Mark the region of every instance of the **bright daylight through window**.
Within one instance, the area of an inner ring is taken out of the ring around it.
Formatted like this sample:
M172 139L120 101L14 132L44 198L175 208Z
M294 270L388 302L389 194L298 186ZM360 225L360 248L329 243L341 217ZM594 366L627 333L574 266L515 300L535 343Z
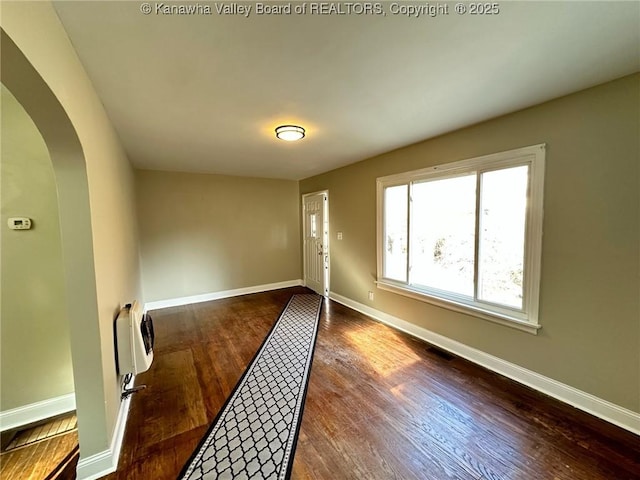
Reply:
M545 151L544 144L385 177L378 179L378 287L533 332L539 328L538 309L542 231L542 203Z

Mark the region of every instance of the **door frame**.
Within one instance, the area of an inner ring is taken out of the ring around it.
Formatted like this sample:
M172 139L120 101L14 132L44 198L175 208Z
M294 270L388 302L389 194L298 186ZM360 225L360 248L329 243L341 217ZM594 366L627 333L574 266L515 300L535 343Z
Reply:
M305 201L307 197L322 194L326 197L323 203L323 243L325 256L324 281L324 292L323 296L329 297L330 287L330 257L331 253L329 227L329 190L322 190L303 194L301 198L302 226L302 246L303 268L303 285L306 286L307 270L307 264L305 248L306 224Z

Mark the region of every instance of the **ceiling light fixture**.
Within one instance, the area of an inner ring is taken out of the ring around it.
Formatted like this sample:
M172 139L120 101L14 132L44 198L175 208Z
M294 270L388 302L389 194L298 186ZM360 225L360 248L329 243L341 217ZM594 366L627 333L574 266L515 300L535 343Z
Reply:
M292 125L280 125L275 130L276 137L282 140L289 141L296 141L304 138L305 134L305 130L303 127Z

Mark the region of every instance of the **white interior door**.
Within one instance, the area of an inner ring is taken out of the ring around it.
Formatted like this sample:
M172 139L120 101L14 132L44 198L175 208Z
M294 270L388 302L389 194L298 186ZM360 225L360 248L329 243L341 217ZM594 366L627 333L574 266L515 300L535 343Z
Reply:
M328 224L328 193L324 192L303 195L304 259L304 277L305 285L321 295L328 295L329 265Z

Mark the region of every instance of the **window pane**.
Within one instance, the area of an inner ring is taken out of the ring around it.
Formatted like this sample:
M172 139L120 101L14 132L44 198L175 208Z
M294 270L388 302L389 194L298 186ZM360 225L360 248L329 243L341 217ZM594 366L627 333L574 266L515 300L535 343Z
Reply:
M439 289L457 294L473 297L475 233L476 173L456 177L413 184L412 195L411 272L411 283Z
M481 177L481 206L479 254L479 272L478 299L521 309L523 304L523 269L528 175L528 166L517 167L483 173Z
M309 236L313 238L317 238L317 214L313 213L314 214L310 214L310 232Z
M407 207L408 184L385 188L384 193L384 250L383 254L384 264L384 277L401 281L406 281L407 265Z

